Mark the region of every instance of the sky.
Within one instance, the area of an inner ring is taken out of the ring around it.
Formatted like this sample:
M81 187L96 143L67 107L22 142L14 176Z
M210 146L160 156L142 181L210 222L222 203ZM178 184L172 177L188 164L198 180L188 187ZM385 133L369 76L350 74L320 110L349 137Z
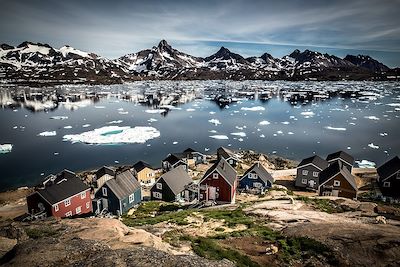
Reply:
M266 51L276 57L281 57L290 53L295 49L303 50L308 49L343 57L348 54L367 54L381 61L391 67L400 67L400 0L282 0L278 1L238 0L169 0L114 1L94 0L0 0L0 42L15 45L25 41L46 43L54 47L60 47L67 44L84 51L92 52L111 59L157 45L161 39L165 39L175 48L191 55L204 57L216 52L220 46L224 46L234 52L246 56L259 56Z

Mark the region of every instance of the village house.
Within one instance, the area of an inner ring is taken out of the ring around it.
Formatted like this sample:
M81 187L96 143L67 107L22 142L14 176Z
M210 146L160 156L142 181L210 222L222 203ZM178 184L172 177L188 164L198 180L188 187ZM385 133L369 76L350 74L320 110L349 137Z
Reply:
M133 207L141 202L141 188L140 184L136 179L133 174L129 169L125 171L117 174L109 180L105 181L103 185L96 190L95 194L95 198L93 201L93 208L95 213L100 213L105 210L115 215L121 215L126 213Z
M343 165L345 167L350 171L351 174L354 163L355 162L353 157L347 153L343 151L339 151L328 155L326 159L326 162L327 160L329 164L332 164L333 162L340 161Z
M206 155L203 154L191 148L188 148L182 152L187 160L188 165L191 166L195 166L199 164L205 164L206 162Z
M34 215L40 213L46 213L47 216L52 216L62 218L86 214L92 212L92 207L90 193L90 188L85 184L71 171L67 170L64 170L56 175L49 175L36 191L28 196L27 199L28 213Z
M239 180L239 188L247 191L248 190L254 190L261 191L261 192L268 188L271 188L274 181L274 179L271 175L266 169L260 162L257 162L250 167Z
M162 161L162 170L165 172L167 172L179 166L184 166L182 167L186 170L184 171L188 171L188 165L186 157L184 153L171 153L164 159Z
M378 177L377 181L381 192L383 196L387 197L396 198L400 198L400 157L396 156L385 163L377 169Z
M350 172L347 167L342 164L341 161L336 161L320 173L320 177L319 181L318 192L320 196L328 196L343 197L353 199L357 198L357 193L358 189L355 178Z
M313 156L305 159L303 159L300 163L297 168L297 174L295 182L295 186L299 188L317 190L319 185L319 175L321 171L325 169L329 166L328 162L317 155Z
M237 183L237 174L234 168L223 158L221 158L208 169L199 183L199 201L212 201L218 203L233 203L235 202Z
M191 177L188 174L183 166L178 166L160 176L150 190L151 196L151 200L160 200L168 202L173 202L177 201L182 202L182 201L191 202L197 195L193 195L193 191L190 186L193 182Z
M219 147L217 150L217 157L219 161L222 157L223 158L233 167L236 167L239 160L238 156L231 150L227 148L223 147Z
M103 166L98 170L96 171L94 179L95 185L98 188L102 186L107 180L112 179L115 175L115 169L112 167L107 166Z
M136 172L138 181L143 185L150 185L154 184L156 172L151 165L146 162L142 161L138 161L137 163L133 165L133 170Z

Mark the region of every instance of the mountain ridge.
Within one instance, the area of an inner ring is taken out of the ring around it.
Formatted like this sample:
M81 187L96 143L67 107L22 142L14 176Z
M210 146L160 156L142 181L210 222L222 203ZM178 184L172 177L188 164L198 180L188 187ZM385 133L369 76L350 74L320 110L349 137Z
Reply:
M85 52L66 45L58 49L45 44L26 41L15 47L4 43L0 45L0 80L4 83L31 84L57 84L70 83L109 84L148 79L166 79L177 80L200 79L227 79L238 80L251 79L276 80L399 80L400 76L399 68L391 68L367 55L348 55L342 58L330 54L313 51L307 49L303 51L296 49L291 53L281 58L277 58L266 52L260 56L244 57L222 46L218 51L207 57L196 57L173 48L166 40L161 40L158 45L151 48L124 55L116 59L108 59L89 52Z

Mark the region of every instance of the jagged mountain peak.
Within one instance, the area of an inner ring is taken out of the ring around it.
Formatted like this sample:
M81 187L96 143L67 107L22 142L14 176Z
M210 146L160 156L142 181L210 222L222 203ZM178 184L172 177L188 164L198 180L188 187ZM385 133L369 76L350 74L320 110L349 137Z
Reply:
M0 48L3 50L7 50L14 49L14 47L5 43L4 43L0 45Z
M356 56L354 55L348 55L343 59L347 61L348 61L357 66L371 71L376 72L388 71L390 68L373 58L367 55L362 55L360 54Z
M157 47L160 49L172 49L171 45L165 40L163 38L159 43Z

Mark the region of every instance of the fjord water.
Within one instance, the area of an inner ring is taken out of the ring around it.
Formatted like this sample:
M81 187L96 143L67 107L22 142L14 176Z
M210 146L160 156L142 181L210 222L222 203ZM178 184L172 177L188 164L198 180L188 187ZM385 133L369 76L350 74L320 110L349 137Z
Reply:
M221 109L214 101L200 99L181 105L164 115L146 112L149 107L114 98L102 99L98 102L72 111L60 106L53 111L34 113L22 108L14 110L7 108L0 110L0 144L9 143L13 144L12 153L0 154L0 191L21 186L38 184L47 174L58 172L65 168L75 171L96 168L103 165L132 164L139 160L144 160L155 166L160 166L161 161L169 152L179 152L189 147L205 153L212 153L220 146L229 146L233 149L250 149L269 154L275 154L292 159L300 160L316 153L323 157L334 151L343 150L351 154L358 160L366 159L375 162L378 166L400 152L400 123L399 114L400 92L398 83L365 83L370 88L375 88L379 95L377 99L363 100L334 97L322 102L316 102L305 105L293 105L276 96L266 101L244 99ZM160 137L149 140L142 144L93 145L63 141L63 135L77 134L110 125L123 126L151 126L160 131ZM56 131L56 136L37 136L43 131ZM320 83L316 85L311 83L312 87L331 86L332 83ZM214 139L209 136L224 135L229 139ZM55 116L68 116L65 120L49 119ZM208 121L212 119L218 120L222 124L216 125ZM116 124L109 123L119 120L123 122Z

